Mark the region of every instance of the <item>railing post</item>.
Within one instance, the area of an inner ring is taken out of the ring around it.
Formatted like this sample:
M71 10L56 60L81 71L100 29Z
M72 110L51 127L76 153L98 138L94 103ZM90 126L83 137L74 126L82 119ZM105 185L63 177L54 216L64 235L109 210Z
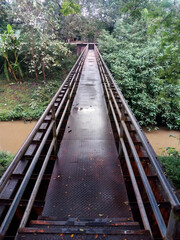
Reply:
M180 206L178 205L171 209L170 215L167 228L165 240L174 240L175 238L175 234L176 236L178 222L180 222Z
M53 103L52 108L52 120L54 120L53 129L53 138L55 138L56 140L55 139L54 149L55 157L57 154L57 140L56 127L56 120L55 111L55 107Z
M108 99L108 106L107 107L108 111L108 115L110 115L111 109L110 103L112 98L110 92L110 88L108 86L107 89L108 87L109 97L107 95Z
M121 139L120 141L121 137L123 140L124 134L124 130L122 125L122 121L126 120L125 119L125 109L123 105L122 104L121 111L121 117L120 122L121 120L120 125L120 129L119 144L119 157L121 157L123 151L121 143Z
M69 113L71 109L70 105L71 93L71 91L70 87L69 85L67 90L68 92L68 99L69 101L68 108Z

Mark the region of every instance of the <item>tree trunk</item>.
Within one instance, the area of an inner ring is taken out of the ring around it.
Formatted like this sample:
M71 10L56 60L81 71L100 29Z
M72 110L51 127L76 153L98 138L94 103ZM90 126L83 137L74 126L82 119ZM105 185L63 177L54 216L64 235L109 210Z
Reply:
M46 78L45 69L45 65L43 61L42 62L42 68L44 80L45 84L47 83Z
M36 77L37 82L38 80L38 76L35 62L34 51L34 44L33 31L33 26L31 26L31 34L32 46L31 44L32 48L31 53L32 54L32 58L34 62L34 69Z
M18 82L18 80L12 67L8 59L8 58L5 57L6 60L8 64L8 68L10 69L13 76L16 82Z

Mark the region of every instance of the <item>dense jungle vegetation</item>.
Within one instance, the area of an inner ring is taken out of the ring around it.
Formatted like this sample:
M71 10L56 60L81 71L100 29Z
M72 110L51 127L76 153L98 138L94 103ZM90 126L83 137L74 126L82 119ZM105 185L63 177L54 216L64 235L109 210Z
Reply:
M166 1L136 1L136 6L129 1L129 6L125 4L123 15L116 20L114 28L111 34L107 31L104 31L99 40L99 47L103 54L103 56L114 76L126 99L141 125L149 126L152 125L165 125L172 129L178 129L180 124L179 91L179 75L180 71L179 64L179 38L180 22L178 6L174 2Z

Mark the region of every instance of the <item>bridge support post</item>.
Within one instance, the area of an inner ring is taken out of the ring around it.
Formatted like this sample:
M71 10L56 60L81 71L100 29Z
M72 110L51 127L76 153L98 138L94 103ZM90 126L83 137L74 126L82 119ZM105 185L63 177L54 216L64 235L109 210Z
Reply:
M109 93L108 102L108 108L107 106L108 110L108 115L110 115L111 111L111 106L110 105L111 99L111 95Z
M71 109L70 105L71 93L71 89L69 85L67 90L68 92L68 102L69 100L68 108L69 113Z
M178 222L180 225L180 206L175 206L175 207L171 209L170 218L169 216L168 226L167 228L165 240L174 240L176 236L178 226ZM179 232L178 234L180 234Z
M108 93L107 97L108 97L108 107L107 105L108 111L109 116L111 112L112 96L111 93L111 87L108 83L107 87ZM104 84L106 84L107 80L106 78L106 83L104 80ZM105 73L104 72L104 74L105 74ZM108 96L108 95L109 95L110 96Z
M121 141L121 137L123 140L124 134L124 130L122 125L122 121L126 120L125 119L125 109L123 105L122 104L121 111L121 116L120 129L119 144L119 158L121 156L123 151Z
M56 127L56 123L55 108L53 103L52 110L52 120L54 121L53 128L53 138L55 138L54 151L55 157L57 154L57 140Z

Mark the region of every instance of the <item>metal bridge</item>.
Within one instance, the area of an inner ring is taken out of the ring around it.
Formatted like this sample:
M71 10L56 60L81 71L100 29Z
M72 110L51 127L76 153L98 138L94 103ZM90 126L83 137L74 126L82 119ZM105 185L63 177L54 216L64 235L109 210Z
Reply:
M0 219L1 223L0 232L1 239L34 240L85 239L140 240L163 239L170 240L179 239L180 233L180 203L173 186L168 180L151 146L147 140L136 119L130 109L95 45L89 44L84 49L71 71L18 153L0 181Z

